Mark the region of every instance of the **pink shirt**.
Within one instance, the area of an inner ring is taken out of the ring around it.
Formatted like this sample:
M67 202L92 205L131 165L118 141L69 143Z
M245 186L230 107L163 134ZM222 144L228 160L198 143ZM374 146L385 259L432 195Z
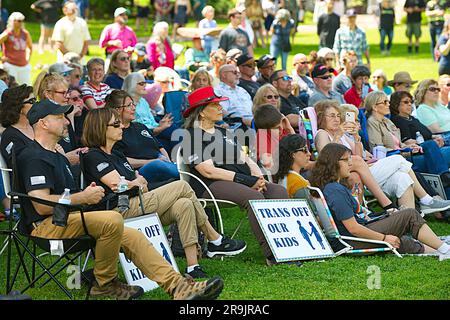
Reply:
M124 49L130 46L133 47L137 44L137 38L135 33L130 27L126 26L121 27L118 23L114 23L106 26L103 30L100 37L99 44L100 48L105 48L108 41L112 40L116 40L118 39L122 41L122 46L118 47L114 46L106 48L106 53L110 54L117 49Z
M165 53L159 52L158 48L155 42L151 38L147 43L146 48L149 61L151 62L154 69L158 67L163 66L168 67L172 69L174 68L174 55L170 44L167 38L164 43L165 45Z
M19 37L15 37L12 31L9 31L7 40L3 44L3 52L5 57L7 57L7 62L13 65L21 67L28 64L26 57L27 41L27 37L25 32L22 29Z

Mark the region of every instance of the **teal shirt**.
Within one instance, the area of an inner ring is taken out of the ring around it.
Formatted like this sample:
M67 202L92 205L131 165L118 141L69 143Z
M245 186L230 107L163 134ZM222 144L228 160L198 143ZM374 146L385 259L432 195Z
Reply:
M148 103L144 98L141 98L136 106L135 115L135 120L133 121L140 123L144 125L149 129L153 129L158 126L158 124L155 119L151 111L150 107Z
M442 128L443 132L450 131L450 110L442 104L438 103L435 107L431 107L425 104L420 104L417 109L417 117L421 123L425 125L425 126L429 126L436 123Z

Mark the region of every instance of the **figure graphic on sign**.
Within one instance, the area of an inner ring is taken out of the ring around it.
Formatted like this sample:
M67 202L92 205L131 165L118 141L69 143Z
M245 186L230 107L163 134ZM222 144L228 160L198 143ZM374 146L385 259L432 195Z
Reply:
M172 263L168 252L163 243L164 242L160 242L160 245L162 250L162 254L165 259L172 265Z
M311 231L310 236L315 236L317 241L321 246L324 251L325 249L325 245L324 247L323 241L318 231L312 222L309 222L309 224L311 227Z
M309 234L306 229L302 226L300 221L298 219L297 222L298 223L300 232L305 240L306 240L313 250L315 250L315 248L313 246L309 237Z

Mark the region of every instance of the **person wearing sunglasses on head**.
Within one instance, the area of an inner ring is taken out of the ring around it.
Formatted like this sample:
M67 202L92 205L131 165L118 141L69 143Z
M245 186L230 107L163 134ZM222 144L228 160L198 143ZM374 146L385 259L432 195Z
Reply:
M279 111L284 115L285 115L291 125L294 129L298 128L298 124L300 115L300 110L306 107L306 104L292 94L292 88L293 90L292 82L293 78L288 75L286 71L282 70L278 70L272 73L270 78L270 82L277 90L281 102Z
M248 92L252 99L254 99L256 93L261 86L261 84L253 80L255 73L255 69L256 65L255 61L253 57L247 54L243 54L237 58L237 66L240 72L240 76L239 81L237 85L243 88Z
M311 73L314 82L316 86L313 95L309 98L308 105L309 107L313 107L316 102L323 100L337 100L341 104L345 103L342 95L337 92L332 90L333 77L332 73L334 69L330 69L324 65L319 63L315 65Z
M121 89L125 78L131 71L130 58L129 54L123 50L117 48L111 55L109 67L104 80L104 83L108 85L113 89Z

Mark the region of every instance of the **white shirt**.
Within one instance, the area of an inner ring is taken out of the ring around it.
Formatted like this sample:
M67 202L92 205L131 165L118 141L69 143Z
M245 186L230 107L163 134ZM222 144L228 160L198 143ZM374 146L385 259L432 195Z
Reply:
M74 21L72 21L66 16L57 21L55 25L52 37L52 41L61 41L65 47L69 52L74 52L78 54L81 54L85 40L86 41L92 40L88 28L87 23L81 17L76 17ZM57 54L58 62L63 62L63 53L58 49Z
M220 96L227 97L230 99L225 101L220 102L225 112L225 116L231 114L232 114L232 117L248 118L253 119L252 110L252 101L251 97L245 89L236 85L236 87L232 88L228 85L220 81L219 85L214 88L215 93Z

